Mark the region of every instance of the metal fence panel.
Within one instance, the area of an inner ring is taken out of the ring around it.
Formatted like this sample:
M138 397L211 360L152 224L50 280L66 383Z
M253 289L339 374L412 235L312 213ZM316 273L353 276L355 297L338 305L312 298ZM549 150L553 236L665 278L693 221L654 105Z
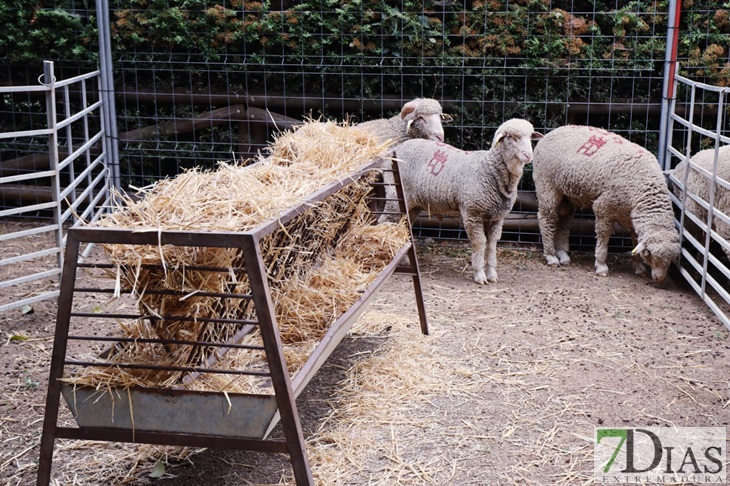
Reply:
M730 147L730 139L727 135L728 96L730 89L697 82L682 76L676 76L675 95L670 113L669 128L673 136L668 147L666 156L671 197L677 208L677 226L680 230L683 246L679 264L681 273L691 286L728 328L730 328L730 261Z
M55 79L52 63L46 61L38 86L0 87L0 94L25 96L29 93L40 92L45 96L46 128L0 133L0 138L8 145L17 144L35 148L35 152L30 155L3 161L0 165L0 217L7 232L0 235L1 254L0 266L0 311L17 308L57 296L65 234L65 230L79 220L93 221L103 212L110 196L109 173L104 142L105 133L102 122L103 104L99 98L101 72L97 71L60 81Z

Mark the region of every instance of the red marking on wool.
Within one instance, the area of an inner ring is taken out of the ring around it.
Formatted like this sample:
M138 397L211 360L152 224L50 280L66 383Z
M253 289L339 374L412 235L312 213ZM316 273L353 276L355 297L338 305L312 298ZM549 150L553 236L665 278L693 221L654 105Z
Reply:
M431 174L435 176L439 175L443 169L448 159L448 155L445 151L437 150L433 155L432 159L428 163L427 165L430 170Z
M604 138L600 136L592 135L584 144L580 146L576 153L583 153L584 155L589 157L593 155L605 145L608 141Z

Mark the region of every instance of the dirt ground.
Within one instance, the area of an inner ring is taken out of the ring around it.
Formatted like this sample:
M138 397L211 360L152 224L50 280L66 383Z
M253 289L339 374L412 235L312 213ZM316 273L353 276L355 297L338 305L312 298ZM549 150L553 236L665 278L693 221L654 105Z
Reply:
M728 331L674 271L660 287L633 273L627 256L611 256L609 277L594 276L591 255L576 255L571 267L548 268L537 251L501 247L499 254L500 283L480 287L471 280L466 247L430 245L418 248L431 335L420 335L411 277L392 276L379 296L297 401L316 484L551 485L592 483L594 426L727 426L730 419L730 345ZM184 454L175 449L154 449L125 445L58 441L54 458L54 477L57 484L96 484L225 485L287 483L290 479L289 461L285 455L208 449ZM0 408L0 484L33 484L35 480L56 306L48 301L35 305L33 314L11 311L0 314L0 368L2 372ZM166 468L162 479L148 478L160 456Z

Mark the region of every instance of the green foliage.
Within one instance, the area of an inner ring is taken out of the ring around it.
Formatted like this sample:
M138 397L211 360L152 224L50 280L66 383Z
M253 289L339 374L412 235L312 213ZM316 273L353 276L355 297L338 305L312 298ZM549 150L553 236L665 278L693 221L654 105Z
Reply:
M278 9L268 0L110 0L116 83L120 90L127 79L125 69L132 65L138 85L126 88L143 90L145 82L163 92L183 85L194 92L280 92L288 96L363 99L388 95L407 99L420 95L463 100L465 104L452 108L458 139L449 140L468 149L489 145L483 130L511 116L529 116L539 127L566 124L568 103L597 104L660 100L664 63L668 0L472 0L467 11L461 2L437 2L430 0L285 0L274 3L285 7ZM6 0L0 3L0 58L12 64L39 63L42 59L96 61L97 43L94 6L89 0ZM682 74L716 85L730 86L730 1L685 0L683 6L679 53ZM611 120L613 127L641 135L658 128L658 120L643 121L615 116ZM217 129L186 143L194 144L206 137L236 145ZM161 116L157 105L138 107L147 119ZM133 119L123 115L122 125L134 125ZM325 115L339 117L346 114L334 111Z
M0 3L0 25L4 26L0 33L0 58L13 63L39 63L45 60L98 60L98 47L96 26L93 18L83 18L78 10L71 11L72 0L59 2L55 7L48 7L33 0L6 0ZM88 9L88 4L84 2L84 10ZM94 12L85 12L92 16Z

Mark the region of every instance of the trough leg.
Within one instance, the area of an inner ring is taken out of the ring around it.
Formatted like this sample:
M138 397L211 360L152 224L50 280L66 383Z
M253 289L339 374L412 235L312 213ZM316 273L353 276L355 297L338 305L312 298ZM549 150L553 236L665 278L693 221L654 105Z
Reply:
M406 256L411 267L413 283L421 330L424 335L429 335L427 318L424 301L420 275L420 271L416 254L415 241L412 230L412 224L420 209L414 208L410 211L408 211L397 162L393 160L392 167L393 184L400 212L407 215L407 219L406 223L408 228L409 240L411 244Z
M74 285L79 248L79 242L72 230L68 232L65 251L63 272L61 278L61 287L59 296L55 334L51 362L40 450L39 466L37 480L38 486L44 486L50 483L53 453L59 409L62 384L60 380L63 375L73 298Z
M257 317L279 411L297 486L314 485L314 481L306 452L304 439L290 378L286 364L279 332L274 313L274 305L271 299L267 281L265 277L266 273L260 248L252 235L243 249Z

